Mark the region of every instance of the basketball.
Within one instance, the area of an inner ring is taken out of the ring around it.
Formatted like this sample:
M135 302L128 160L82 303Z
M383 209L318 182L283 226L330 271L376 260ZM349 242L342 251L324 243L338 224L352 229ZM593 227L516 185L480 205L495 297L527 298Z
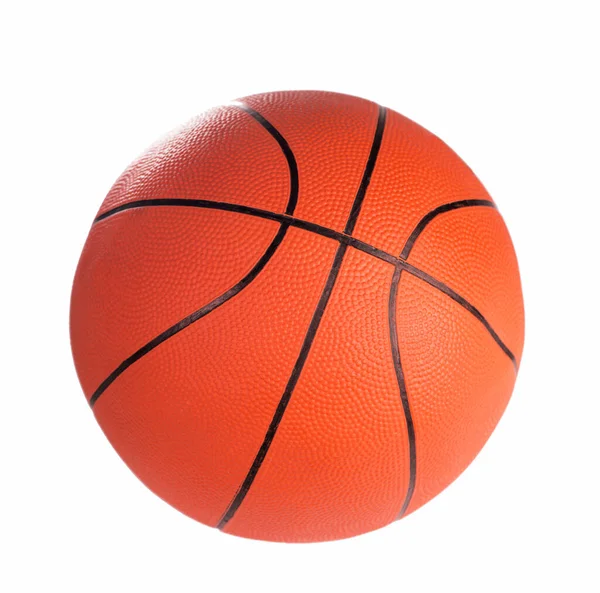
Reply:
M513 390L523 346L524 314L517 259L498 207L469 167L439 138L404 116L367 100L330 92L289 91L256 95L210 110L161 140L132 163L110 189L91 227L73 282L70 322L72 352L80 383L99 425L118 454L149 489L187 516L230 534L271 541L312 542L345 538L383 527L415 511L453 482L478 454L501 418Z

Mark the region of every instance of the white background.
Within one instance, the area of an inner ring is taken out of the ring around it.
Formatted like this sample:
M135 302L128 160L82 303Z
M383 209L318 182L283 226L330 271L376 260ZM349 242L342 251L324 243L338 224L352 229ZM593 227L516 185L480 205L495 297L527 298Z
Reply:
M0 15L1 101L0 143L1 157L2 359L0 412L1 496L0 517L0 588L4 591L461 591L598 591L599 471L598 283L600 171L597 3L577 1L329 2L150 2L6 2ZM408 115L446 140L473 168L498 203L512 234L521 265L527 316L525 355L515 393L503 420L480 456L458 481L417 513L383 530L345 541L308 545L269 544L227 536L185 518L149 492L124 466L103 436L80 390L71 360L68 333L69 286L91 221L110 185L130 161L157 137L209 106L257 91L316 88L362 95Z

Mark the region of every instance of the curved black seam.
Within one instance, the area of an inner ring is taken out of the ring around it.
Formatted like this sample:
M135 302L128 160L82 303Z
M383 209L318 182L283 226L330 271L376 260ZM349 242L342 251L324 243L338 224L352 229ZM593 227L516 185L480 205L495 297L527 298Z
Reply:
M396 269L392 283L389 305L390 336L392 341L392 353L402 401L406 418L409 440L410 468L409 486L406 497L398 516L399 519L406 511L412 497L416 480L416 445L415 434L405 382L405 378L402 369L398 342L395 316L396 310L397 292L401 276L398 270L406 272L430 285L448 296L474 316L485 328L494 340L511 361L517 373L518 367L515 356L498 335L480 311L459 294L442 282L420 269L400 259L397 262Z
M423 271L410 265L405 261L404 264L397 265L395 269L390 290L389 305L389 324L393 361L399 387L407 428L409 447L409 482L406 495L397 518L401 518L406 512L412 498L416 482L416 441L414 425L400 355L397 324L397 298L399 285L403 269L439 290L457 302L478 319L509 358L517 370L516 358L499 337L481 313L457 293L441 282ZM456 201L442 205L432 210L421 219L407 240L400 255L401 260L407 260L418 238L430 222L439 215L461 208L479 206L496 208L495 203L489 200L473 199Z
M233 105L249 114L251 116L269 132L279 145L287 161L290 177L290 199L286 208L285 213L291 216L294 212L298 201L299 181L298 166L294 154L285 138L281 134L272 124L259 113L244 103L238 103Z
M480 311L462 296L445 284L419 268L413 266L407 262L401 261L400 266L410 274L424 281L448 296L464 308L481 322L494 340L507 356L508 356L516 370L519 370L515 356L498 335L487 320Z
M401 401L405 418L408 438L409 450L409 482L406 494L400 511L397 516L398 519L403 516L407 509L414 491L416 480L416 466L417 462L416 453L416 442L414 425L407 392L405 379L400 356L397 322L397 298L399 282L403 271L401 265L396 265L390 289L388 314L393 364L399 388Z
M298 357L282 396L279 402L260 447L246 476L216 527L222 530L233 517L248 493L269 450L301 374L332 292L334 285L339 273L344 256L348 245L340 244L337 249L332 267L312 318Z
M203 317L232 298L252 282L266 265L282 242L289 227L285 225L281 225L277 234L263 255L248 273L236 284L224 293L203 307L186 317L157 336L126 359L102 382L90 398L89 403L92 407L105 390L128 368L138 360L168 339Z
M241 505L249 491L268 452L300 376L315 338L325 310L330 298L346 252L348 244L344 242L338 246L333 263L306 334L297 359L289 379L261 445L245 478L217 525L218 529L224 529ZM353 203L345 229L347 235L351 234L357 221L375 165L381 144L386 118L386 109L379 106L379 114L374 138L361 182Z
M495 331L480 311L461 296L446 285L424 271L413 267L413 271L407 270L415 276L424 280L442 292L449 296L473 315L481 322L492 337L503 351L510 359L516 371L518 368L516 357ZM417 240L429 223L440 214L459 209L470 207L488 207L496 209L495 203L491 200L475 199L461 200L442 205L432 210L421 219L409 237L400 255L401 260L407 260Z
M389 263L395 264L398 258L386 252L346 234L324 226L288 215L239 204L199 199L165 198L132 201L114 208L100 215L94 220L95 224L118 213L128 210L150 207L165 206L188 207L233 212L270 220L285 224L323 236L354 247Z
M445 204L436 208L428 213L421 219L407 240L400 255L401 259L407 259L417 239L429 223L437 216L446 212L466 207L480 206L487 207L496 208L496 205L491 200L473 199L461 200Z
M352 206L344 231L345 235L352 235L354 229L358 219L374 169L382 142L387 112L385 108L379 106L378 119L374 138L361 182Z
M204 208L235 212L279 222L338 241L393 265L398 265L412 275L417 277L451 297L459 304L475 315L484 325L493 338L512 361L516 368L516 358L491 327L480 312L465 299L446 285L423 271L400 258L353 237L323 226L287 215L238 204L198 199L194 200L174 198L161 199L140 200L121 205L100 215L95 219L94 224L125 210L147 207L160 206L175 206Z
M126 369L165 341L197 321L238 294L254 280L273 256L285 237L290 225L286 220L281 220L279 230L263 254L248 273L237 283L221 295L167 329L140 348L125 360L99 385L90 398L89 404L92 408L97 400L106 390ZM284 153L289 167L290 179L290 191L286 209L286 213L292 214L297 204L299 187L298 178L298 171L295 158L288 144L281 134L262 116L247 106L240 104L239 108L244 110L257 120L271 135L278 143ZM95 223L119 211L126 210L127 203L97 217ZM145 203L153 200L141 200L137 203Z

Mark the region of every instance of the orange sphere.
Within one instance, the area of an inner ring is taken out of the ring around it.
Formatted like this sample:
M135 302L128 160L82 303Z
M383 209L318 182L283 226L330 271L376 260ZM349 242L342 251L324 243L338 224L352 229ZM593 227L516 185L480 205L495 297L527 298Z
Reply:
M135 474L153 491L189 517L239 536L280 541L317 541L344 538L379 528L417 509L451 483L475 457L495 427L510 399L522 350L524 317L517 262L507 229L492 199L466 164L438 138L405 117L363 99L333 93L300 91L261 94L205 113L148 150L123 173L108 194L90 231L74 280L71 308L72 349L81 385L107 438Z

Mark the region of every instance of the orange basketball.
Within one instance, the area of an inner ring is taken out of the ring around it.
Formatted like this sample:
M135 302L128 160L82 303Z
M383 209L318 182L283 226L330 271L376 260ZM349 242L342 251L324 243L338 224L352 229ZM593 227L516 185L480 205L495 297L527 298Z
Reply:
M379 528L419 508L451 483L477 455L498 422L511 395L522 351L524 318L517 262L507 229L492 199L466 164L438 138L405 117L365 100L335 93L302 91L261 94L207 112L149 149L124 172L107 195L92 226L75 275L71 307L71 340L79 380L101 427L121 458L150 489L189 517L239 536L278 541L317 541L344 538Z

